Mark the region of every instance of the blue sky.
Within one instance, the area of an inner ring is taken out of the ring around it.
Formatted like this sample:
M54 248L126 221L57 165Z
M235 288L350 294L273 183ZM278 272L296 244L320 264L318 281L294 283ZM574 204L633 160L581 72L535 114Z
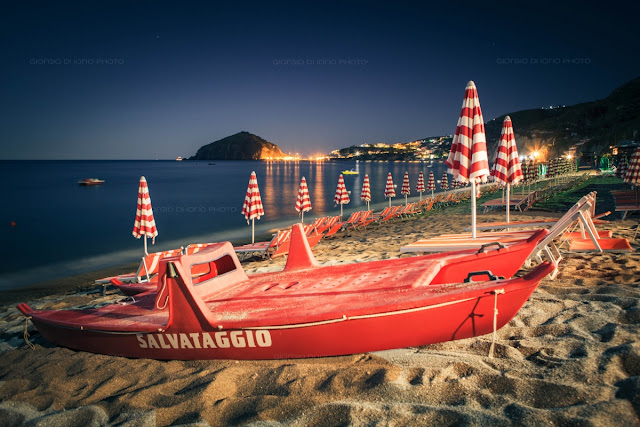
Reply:
M397 142L454 132L466 84L470 79L476 81L485 120L518 110L597 100L638 75L636 21L638 5L550 2L518 4L457 2L451 5L430 6L422 2L238 2L231 4L149 2L15 2L4 6L0 22L1 54L0 131L1 159L166 159L191 156L202 145L245 129L281 146L284 151L309 155L364 142Z

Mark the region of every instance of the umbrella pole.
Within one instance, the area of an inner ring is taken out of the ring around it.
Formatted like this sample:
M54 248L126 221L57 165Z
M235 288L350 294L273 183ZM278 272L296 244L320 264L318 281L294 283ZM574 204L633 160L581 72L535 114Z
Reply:
M405 205L408 205L408 195L405 194Z
M144 239L144 250L145 256L148 255L147 244L147 238L145 234Z
M506 188L506 222L509 223L510 221L510 185L511 184L507 183Z
M472 184L471 182L472 188L471 207L472 225L471 223L472 231L472 238L476 238L476 185L475 180L472 180Z
M343 214L343 204L340 204L341 210L340 219L342 222Z
M304 211L301 211L301 223L305 222L304 221Z
M389 197L389 207L391 207L391 197Z
M252 244L255 243L254 232L254 230L255 218L252 218Z

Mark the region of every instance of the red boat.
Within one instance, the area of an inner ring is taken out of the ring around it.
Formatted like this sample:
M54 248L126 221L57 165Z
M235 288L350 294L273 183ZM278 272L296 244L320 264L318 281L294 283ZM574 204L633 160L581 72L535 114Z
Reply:
M513 318L544 277L556 270L556 264L543 263L522 278L498 279L486 271L468 273L469 283L433 284L443 271L451 273L459 263L460 254L403 258L323 267L317 265L299 225L295 225L289 258L283 272L255 274L249 278L244 272L230 243L218 243L196 254L162 259L158 275L161 279L156 290L142 294L134 299L94 309L72 310L34 310L26 304L19 304L18 309L29 317L43 336L51 342L77 350L130 357L158 359L273 359L330 356L423 345L483 335L503 326ZM473 276L488 277L489 281L471 282Z
M464 282L470 272L484 270L489 266L493 274L505 278L511 278L531 256L543 246L549 234L549 230L541 229L524 241L514 244L507 244L489 243L479 250L475 249L460 250L443 254L433 254L415 257L420 260L434 260L442 263L435 277L431 280L430 285ZM132 296L151 291L157 291L157 275L152 280L137 282L122 280L116 277L109 278L109 282L127 296ZM387 260L391 269L395 261Z

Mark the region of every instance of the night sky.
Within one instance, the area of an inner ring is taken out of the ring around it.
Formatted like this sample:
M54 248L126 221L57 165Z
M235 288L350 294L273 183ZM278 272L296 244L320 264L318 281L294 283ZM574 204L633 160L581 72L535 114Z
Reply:
M638 3L586 2L460 3L432 6L424 2L392 1L298 2L227 2L223 5L182 2L13 2L4 2L0 16L1 65L0 120L1 159L169 159L192 156L201 145L244 130L278 144L285 152L311 154L367 142L398 142L454 133L467 81L475 80L486 122L507 112L553 105L574 104L606 97L613 89L639 75Z

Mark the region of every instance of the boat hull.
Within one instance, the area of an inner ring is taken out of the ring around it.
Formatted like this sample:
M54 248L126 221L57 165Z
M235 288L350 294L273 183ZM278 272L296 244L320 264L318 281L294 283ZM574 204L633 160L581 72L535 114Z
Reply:
M145 331L102 331L61 326L47 321L45 312L26 313L45 339L62 346L83 351L136 358L193 360L214 359L229 359L246 360L304 358L342 355L398 348L421 346L430 344L479 336L493 332L494 308L498 310L496 328L501 328L513 318L537 287L538 282L525 281L515 285L499 286L487 290L478 295L435 305L428 305L400 311L334 319L307 324L268 327L233 329L219 329L215 328L189 329L171 328L167 330ZM495 290L504 290L505 294L499 294L496 301Z
M424 345L484 335L502 327L516 315L544 277L556 271L556 264L542 263L524 277L505 279L496 277L486 270L469 273L464 281L434 285L431 280L440 275L446 258L416 257L323 267L317 264L300 225L295 225L289 255L283 271L246 276L230 242L215 244L196 254L163 258L159 266L157 291L143 294L133 299L92 309L74 310L34 310L26 304L18 304L18 309L31 319L44 338L56 344L78 350L136 358L197 360L204 359L276 359L332 356Z

